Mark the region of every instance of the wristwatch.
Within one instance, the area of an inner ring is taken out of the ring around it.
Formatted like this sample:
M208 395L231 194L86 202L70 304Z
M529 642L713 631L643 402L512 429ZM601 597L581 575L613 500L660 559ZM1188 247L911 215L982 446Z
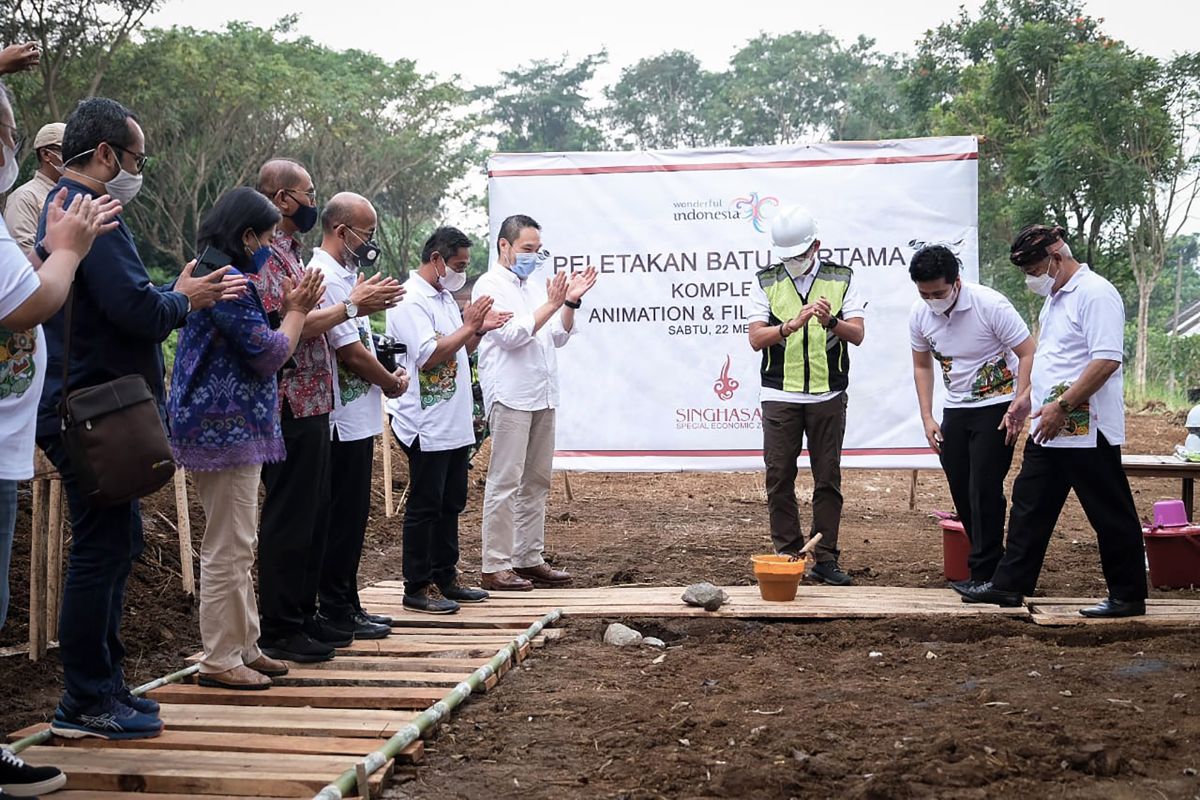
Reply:
M343 303L345 310L347 319L352 319L358 317L358 309L357 305L347 298Z
M582 304L581 301L571 301L568 299L564 300L564 305L569 308L574 309L580 309Z
M1057 404L1063 412L1068 414L1074 409L1071 403L1063 398L1060 397L1057 402Z
M832 330L840 321L838 317L832 316L828 322L823 327L827 330Z
M50 252L45 247L42 241L38 241L33 248L36 255L43 263L50 258Z

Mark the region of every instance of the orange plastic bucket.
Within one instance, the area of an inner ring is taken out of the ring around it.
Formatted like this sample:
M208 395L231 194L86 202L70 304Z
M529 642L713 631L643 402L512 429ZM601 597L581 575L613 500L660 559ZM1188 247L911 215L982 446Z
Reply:
M804 559L792 560L788 555L752 555L754 571L763 601L787 602L795 599L798 583L804 572L806 563Z
M944 576L947 581L964 581L970 579L970 570L968 561L971 547L963 525L960 520L941 520L939 524L943 534L943 552Z

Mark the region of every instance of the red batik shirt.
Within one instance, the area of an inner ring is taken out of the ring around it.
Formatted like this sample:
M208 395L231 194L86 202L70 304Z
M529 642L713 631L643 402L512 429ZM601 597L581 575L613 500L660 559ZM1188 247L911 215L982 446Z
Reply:
M330 354L325 336L316 336L300 342L294 353L295 367L284 367L280 374L280 393L296 418L305 418L330 413L333 407L333 383ZM300 243L292 236L279 229L271 245L271 256L258 273L249 277L255 281L264 306L269 315L273 312L281 315L284 298L284 278L290 278L295 285L302 279L304 270Z

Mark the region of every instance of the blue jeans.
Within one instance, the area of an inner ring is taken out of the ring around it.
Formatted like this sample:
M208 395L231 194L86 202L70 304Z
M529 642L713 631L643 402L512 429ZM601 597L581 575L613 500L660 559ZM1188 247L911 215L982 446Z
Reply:
M72 529L72 544L64 590L59 629L60 653L64 671L65 691L62 704L67 713L86 711L95 706L107 695L115 694L125 686L122 664L126 652L119 634L126 583L134 563L144 548L142 521L137 500L107 508L96 508L81 493L66 450L59 437L39 438L38 444L61 474L68 503Z
M8 580L11 554L17 511L17 481L0 479L0 630L4 626L7 616L9 601L9 584Z

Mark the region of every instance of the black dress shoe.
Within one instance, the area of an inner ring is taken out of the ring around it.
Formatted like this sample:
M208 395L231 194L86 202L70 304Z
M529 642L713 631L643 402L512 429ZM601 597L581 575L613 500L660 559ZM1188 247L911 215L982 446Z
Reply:
M995 588L992 583L988 581L967 587L952 586L962 597L963 602L972 603L993 604L1005 607L1020 607L1023 603L1023 596L1018 593Z
M853 579L839 567L836 561L819 562L811 568L808 573L812 578L821 583L836 586L849 586L854 584Z
M357 612L370 621L376 624L391 626L393 622L393 618L391 616L367 613L361 606L357 608Z
M354 637L351 631L339 628L323 615L319 613L316 616L305 620L304 627L304 632L318 642L333 648L348 647L352 642Z
M264 654L273 659L303 663L313 663L326 661L334 657L334 648L318 642L304 632L297 632L289 636L278 639L264 639L259 642L260 649Z
M1110 597L1096 605L1081 609L1079 613L1085 617L1096 618L1117 618L1139 616L1146 615L1145 601L1140 599L1125 601Z
M490 597L489 593L481 589L463 587L456 582L444 587L438 587L444 598L460 603L481 603Z

